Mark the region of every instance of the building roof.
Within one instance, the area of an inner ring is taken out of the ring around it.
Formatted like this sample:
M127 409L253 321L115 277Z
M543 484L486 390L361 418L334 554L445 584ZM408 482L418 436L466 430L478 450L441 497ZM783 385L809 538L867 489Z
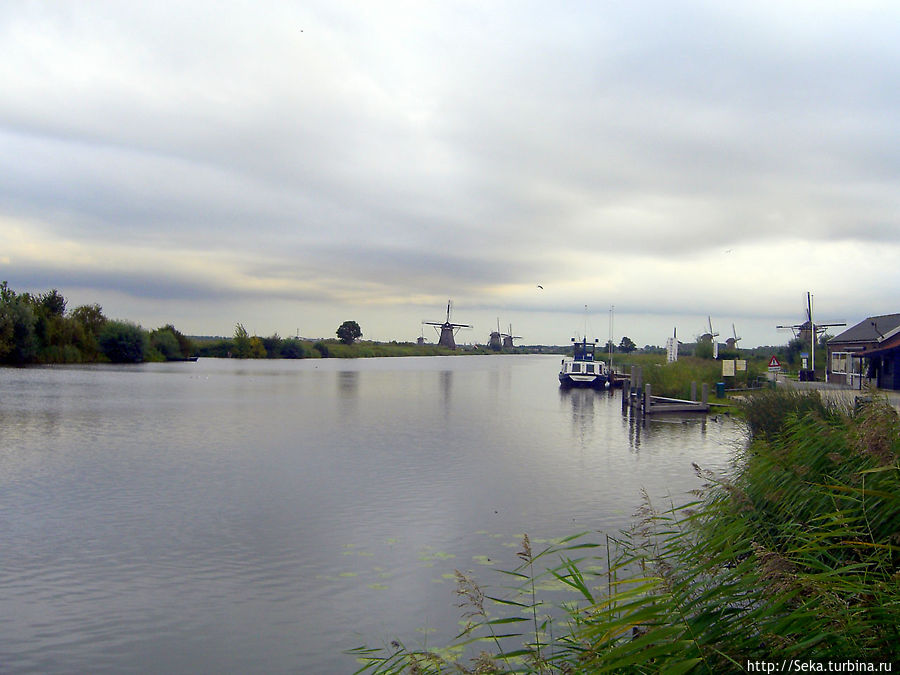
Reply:
M882 356L896 349L900 348L900 333L898 333L885 340L880 344L873 348L865 347L856 352L854 356L863 357Z
M828 344L833 347L840 344L856 344L867 343L876 344L900 330L900 313L869 317L829 340Z

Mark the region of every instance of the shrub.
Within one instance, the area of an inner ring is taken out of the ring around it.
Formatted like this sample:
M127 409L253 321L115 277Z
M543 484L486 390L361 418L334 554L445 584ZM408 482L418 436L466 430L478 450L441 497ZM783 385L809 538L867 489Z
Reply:
M178 360L183 359L185 355L182 353L178 339L172 331L167 328L162 328L154 331L150 335L150 343L153 349L157 350L165 360Z
M138 363L144 361L149 348L149 336L145 331L135 324L124 321L108 321L101 330L98 340L102 353L113 363Z

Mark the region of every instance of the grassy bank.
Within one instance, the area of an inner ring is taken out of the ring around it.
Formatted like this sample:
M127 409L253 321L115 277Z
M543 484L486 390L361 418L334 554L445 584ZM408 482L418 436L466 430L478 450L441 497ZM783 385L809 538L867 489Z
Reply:
M257 341L255 349L251 349L244 358L275 359L346 358L467 355L476 354L495 354L499 353L482 346L472 347L460 347L454 350L435 344L421 344L406 342L378 342L361 340L346 344L336 339L313 340L297 338L283 338L273 336L266 338L253 337L250 342ZM204 357L221 358L241 358L236 355L240 353L233 338L213 337L193 337L197 355ZM501 353L533 353L525 349L518 349Z
M632 365L641 367L644 382L651 384L653 393L657 395L686 399L690 397L692 383L697 383L698 395L704 383L708 385L710 396L714 395L716 382L724 382L727 389L744 389L755 384L766 371L767 362L762 359L747 359L747 370L738 373L733 377L724 378L722 374L722 361L689 356L680 358L675 362L666 364L665 355L649 354L629 354L627 355L614 355L613 366L621 372L629 372Z
M592 541L590 534L573 537L556 546L535 553L525 537L520 554L522 566L503 575L514 582L515 590L488 593L472 578L458 574L458 592L469 626L450 650L415 650L396 642L386 649L354 649L361 662L360 673L586 673L619 672L715 673L744 671L750 662L807 659L900 660L900 422L894 409L879 400L852 411L824 402L815 392L766 391L752 397L744 406L752 436L730 479L708 475L696 467L708 484L693 503L661 509L647 502L632 530ZM547 578L572 591L572 602L555 604L535 592Z

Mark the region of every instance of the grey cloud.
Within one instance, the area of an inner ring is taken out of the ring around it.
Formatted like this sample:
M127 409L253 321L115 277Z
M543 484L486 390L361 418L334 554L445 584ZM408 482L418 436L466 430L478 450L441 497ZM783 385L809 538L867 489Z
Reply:
M0 215L37 223L52 234L92 246L104 242L226 256L254 279L286 281L275 296L322 280L321 298L333 299L356 288L399 293L408 288L441 295L448 286L476 292L494 285L582 273L565 262L581 252L691 261L706 251L794 239L896 244L900 158L896 125L898 50L893 34L897 11L765 3L744 7L692 3L564 4L403 6L331 3L268 4L258 11L219 5L93 4L77 11L64 5L0 9L0 165ZM216 297L216 280L202 282L186 271L175 284L123 279L120 287L136 295ZM39 274L100 286L116 282L103 274L46 267Z

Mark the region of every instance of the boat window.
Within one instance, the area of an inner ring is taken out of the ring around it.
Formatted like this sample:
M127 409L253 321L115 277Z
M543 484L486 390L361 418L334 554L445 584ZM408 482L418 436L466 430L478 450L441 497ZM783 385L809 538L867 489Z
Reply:
M593 373L594 371L594 364L586 364L585 367L585 372L588 373Z
M573 363L572 366L572 372L576 373L581 372L581 364L579 363Z

